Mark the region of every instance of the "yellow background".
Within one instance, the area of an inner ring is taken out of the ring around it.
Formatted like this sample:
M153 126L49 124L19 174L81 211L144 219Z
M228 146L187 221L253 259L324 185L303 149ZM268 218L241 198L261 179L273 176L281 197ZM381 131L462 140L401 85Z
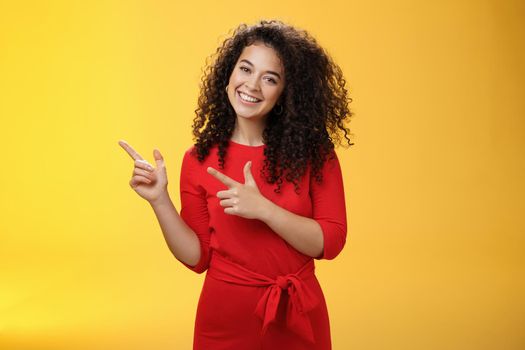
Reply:
M338 150L344 173L349 225L347 246L335 260L318 262L318 274L326 296L330 314L334 349L384 350L433 349L523 349L525 345L524 219L525 132L525 3L521 1L311 1L259 1L0 1L0 143L1 149L0 200L0 349L191 349L195 309L204 275L193 274L171 256L150 206L129 187L133 162L116 142L124 138L152 163L152 148L159 148L167 161L170 194L179 208L178 180L183 152L191 145L191 123L196 105L200 75L206 59L235 26L262 18L277 18L310 31L345 71L355 116L350 124L356 146Z

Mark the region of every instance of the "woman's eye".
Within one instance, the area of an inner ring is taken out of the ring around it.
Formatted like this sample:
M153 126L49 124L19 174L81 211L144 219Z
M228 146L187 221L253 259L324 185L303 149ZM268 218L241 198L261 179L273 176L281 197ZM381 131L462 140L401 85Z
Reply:
M250 72L250 69L246 67L242 66L241 66L238 68L242 71L246 72ZM277 84L277 81L276 80L272 78L268 78L267 80L273 84Z

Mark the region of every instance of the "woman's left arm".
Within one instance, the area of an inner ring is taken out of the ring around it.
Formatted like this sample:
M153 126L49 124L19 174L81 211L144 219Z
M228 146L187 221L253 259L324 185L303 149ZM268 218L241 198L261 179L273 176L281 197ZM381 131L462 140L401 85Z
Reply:
M262 208L260 220L264 222L276 233L297 250L306 255L313 257L317 257L321 255L324 249L324 239L322 229L318 222L311 218L298 215L283 208L270 201L268 201L265 207Z
M246 163L244 168L245 184L239 183L213 168L208 168L208 172L228 187L228 190L219 191L217 195L226 214L235 215L251 219L258 219L264 222L276 233L301 253L319 259L332 259L336 257L345 245L347 230L345 198L341 168L335 151L333 151L333 157L326 160L321 170L323 179L320 185L312 176L310 180L310 196L312 203L312 217L304 217L291 212L279 206L263 196L260 192L251 173L251 162Z
M310 180L310 192L313 214L312 218L298 215L287 210L270 201L266 204L261 212L261 219L274 231L296 249L306 255L319 259L332 259L336 257L345 245L347 233L346 209L343 180L340 166L337 156L334 150L332 159L327 159L321 171L323 179L319 185L312 176Z

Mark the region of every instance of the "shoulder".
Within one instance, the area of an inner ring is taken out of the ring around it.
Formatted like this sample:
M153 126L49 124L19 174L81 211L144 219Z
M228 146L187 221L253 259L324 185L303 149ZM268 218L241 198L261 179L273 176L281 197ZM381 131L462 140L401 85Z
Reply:
M196 149L195 145L191 145L190 147L185 150L184 155L185 159L187 157L193 156L191 157L196 157L197 153L196 154Z
M332 168L339 165L339 159L336 151L334 150L336 149L332 149L327 155L325 159L325 166L332 167Z
M312 181L320 184L325 182L330 181L341 176L341 165L337 154L334 148L325 155L317 171L314 171L311 167L309 168L310 174L310 181Z
M183 157L183 163L193 166L201 166L204 164L208 164L216 156L217 150L217 146L212 146L209 150L207 155L205 155L202 161L199 160L199 156L198 149L195 144L193 144L185 150Z
M182 164L183 169L188 169L193 168L199 164L198 158L197 155L197 150L195 146L196 145L191 145L190 147L186 149L183 155Z
M321 168L323 172L328 172L333 171L340 167L339 159L335 149L331 149L324 157Z
M185 150L184 154L184 158L190 160L190 159L193 161L198 162L198 149L196 145L194 144L193 144Z

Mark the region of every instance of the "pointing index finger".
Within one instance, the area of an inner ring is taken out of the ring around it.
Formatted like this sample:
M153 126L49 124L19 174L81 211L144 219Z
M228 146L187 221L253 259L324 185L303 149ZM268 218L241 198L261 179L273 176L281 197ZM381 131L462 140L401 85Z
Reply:
M133 149L130 145L123 140L119 140L119 145L130 155L132 159L137 160L143 160L143 159L140 154Z
M232 179L226 175L218 171L212 167L208 167L206 171L224 184L230 188L234 187L235 185L239 184L238 182Z

